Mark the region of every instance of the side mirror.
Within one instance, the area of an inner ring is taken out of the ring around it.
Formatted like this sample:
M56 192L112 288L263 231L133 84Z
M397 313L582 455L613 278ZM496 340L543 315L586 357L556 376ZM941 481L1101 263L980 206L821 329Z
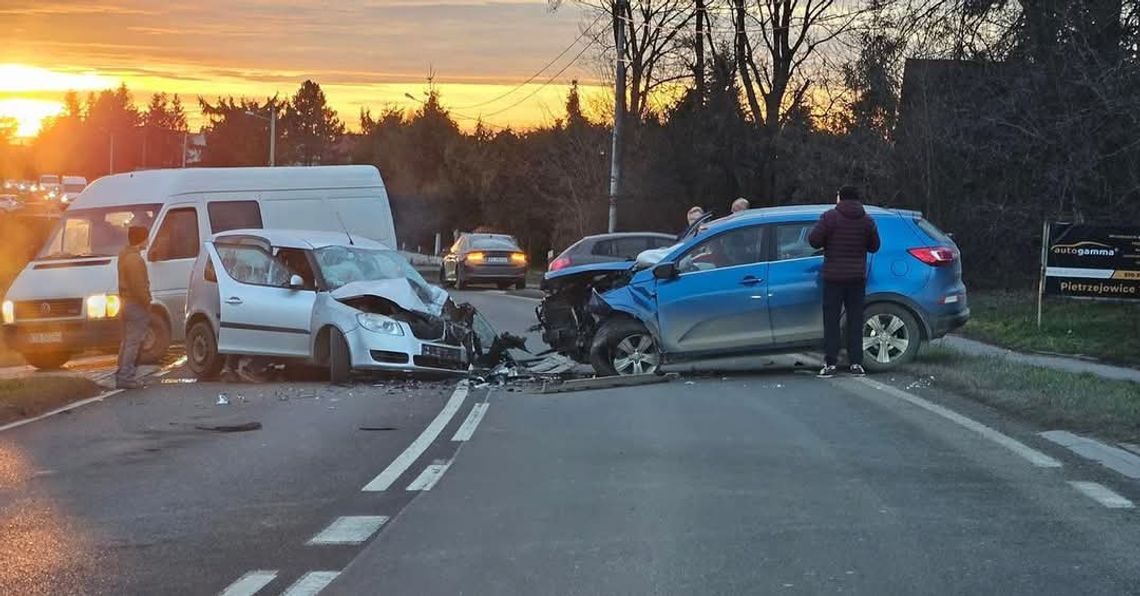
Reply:
M670 263L663 263L659 264L653 268L653 274L655 278L663 280L671 279L677 277L678 273L675 263L668 262Z
M287 286L287 288L297 290L304 289L305 286L304 281L300 275L294 274L290 277Z

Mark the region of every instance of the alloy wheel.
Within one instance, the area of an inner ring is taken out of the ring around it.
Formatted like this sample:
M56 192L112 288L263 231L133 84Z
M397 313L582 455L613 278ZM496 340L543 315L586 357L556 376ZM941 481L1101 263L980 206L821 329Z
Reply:
M888 313L872 315L866 322L863 329L863 349L866 356L882 364L888 364L899 359L906 353L911 341L910 331L905 322L898 316Z
M619 341L613 350L612 359L614 368L619 375L637 375L654 373L660 365L660 355L652 337L647 334L632 334Z

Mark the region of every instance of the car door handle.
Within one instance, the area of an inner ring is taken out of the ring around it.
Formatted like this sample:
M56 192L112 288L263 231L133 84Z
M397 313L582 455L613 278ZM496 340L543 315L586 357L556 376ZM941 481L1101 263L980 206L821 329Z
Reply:
M756 285L762 283L762 279L750 275L746 276L740 280L740 285Z
M243 300L241 298L237 297L231 297L226 300L227 305L228 304L233 305L239 305L243 304Z

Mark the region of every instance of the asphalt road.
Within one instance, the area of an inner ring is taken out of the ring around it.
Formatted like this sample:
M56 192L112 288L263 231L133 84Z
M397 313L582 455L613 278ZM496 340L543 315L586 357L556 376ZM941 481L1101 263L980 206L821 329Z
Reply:
M1034 431L963 400L926 392L920 397L850 378L818 381L790 358L717 363L718 374L691 375L670 384L536 396L495 388L464 393L451 382L406 386L396 381L337 390L317 383L246 386L172 383L133 392L0 435L0 593L213 594L365 594L990 594L1128 594L1140 587L1140 523L1135 509L1112 509L1069 483L1095 481L1130 499L1140 499L1140 485L1079 463L1035 439ZM534 301L492 292L468 292L462 292L503 331L522 332L533 322ZM229 434L197 428L258 422L262 428ZM230 406L215 405L219 391L228 393Z

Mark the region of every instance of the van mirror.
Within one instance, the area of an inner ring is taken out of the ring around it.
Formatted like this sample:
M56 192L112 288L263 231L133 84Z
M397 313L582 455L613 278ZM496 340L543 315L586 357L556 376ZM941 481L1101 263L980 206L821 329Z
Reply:
M291 289L297 290L304 289L305 286L303 278L297 274L293 274L289 279L287 287Z
M675 263L669 262L664 263L660 263L653 268L653 274L655 278L663 280L672 279L677 276L677 269Z

